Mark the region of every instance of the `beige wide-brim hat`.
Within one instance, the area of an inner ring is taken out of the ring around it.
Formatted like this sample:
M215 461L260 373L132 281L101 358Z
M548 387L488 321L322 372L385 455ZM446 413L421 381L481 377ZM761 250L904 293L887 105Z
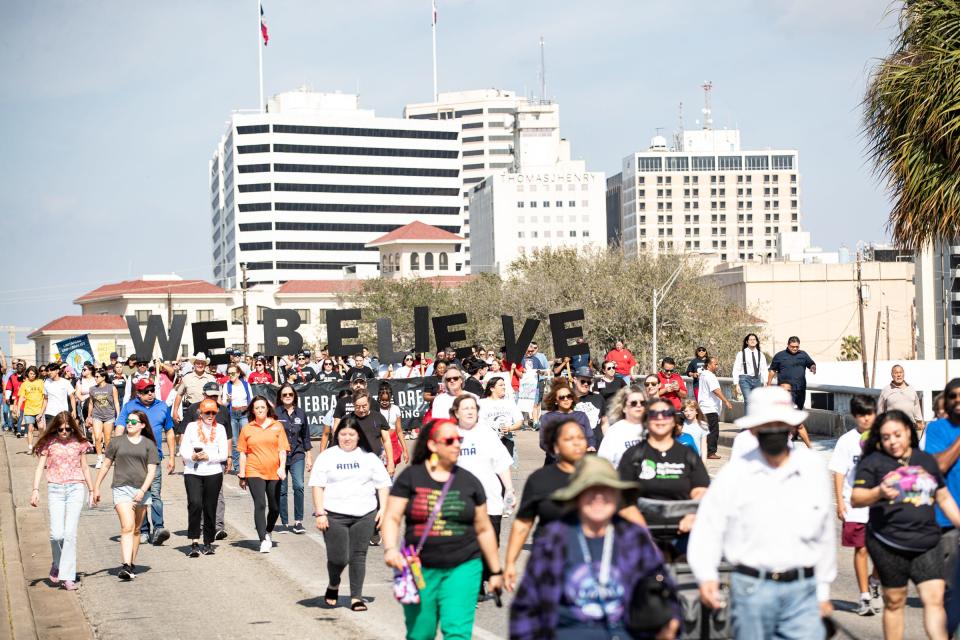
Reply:
M584 491L592 487L598 486L607 487L619 490L634 489L640 487L638 482L621 480L617 472L609 461L594 455L587 455L578 462L567 486L555 491L549 498L558 502L569 502L574 500Z
M733 423L742 430L775 423L784 423L791 426L797 426L803 423L808 417L808 412L796 409L791 396L786 390L776 386L768 386L754 389L749 395L748 410L747 414Z
M206 354L204 352L200 352L190 357L190 362L193 363L200 361L207 363L208 361Z

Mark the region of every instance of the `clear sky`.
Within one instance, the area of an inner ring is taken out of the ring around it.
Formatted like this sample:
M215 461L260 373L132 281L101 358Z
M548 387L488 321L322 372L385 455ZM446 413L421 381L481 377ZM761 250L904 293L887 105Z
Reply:
M220 0L151 2L40 0L6 3L4 36L0 43L0 98L3 108L0 153L4 183L0 193L4 242L11 254L0 289L0 323L37 327L60 315L80 313L71 300L100 284L171 271L193 278L211 278L208 163L231 109L257 107L257 0ZM740 127L745 148L797 148L800 154L803 224L815 244L829 249L885 239L888 201L865 161L860 104L871 66L889 50L897 25L888 0L522 0L438 0L439 90L499 87L531 95L538 88L539 36L545 37L547 94L561 105L561 131L590 169L616 173L625 154L645 149L659 126L668 134L677 126L677 105L682 100L688 129L700 115L703 81L712 80L715 127ZM361 105L383 115L401 116L404 104L431 100L430 0L263 0L271 40L264 53L266 95L306 85L315 90L361 92Z

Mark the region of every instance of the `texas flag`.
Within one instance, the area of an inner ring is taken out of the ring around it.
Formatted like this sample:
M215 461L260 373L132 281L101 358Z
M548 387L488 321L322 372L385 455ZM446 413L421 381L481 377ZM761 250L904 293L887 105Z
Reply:
M264 13L261 3L260 8L260 13L261 17L260 22L260 28L264 46L268 46L269 38L268 29L265 22Z

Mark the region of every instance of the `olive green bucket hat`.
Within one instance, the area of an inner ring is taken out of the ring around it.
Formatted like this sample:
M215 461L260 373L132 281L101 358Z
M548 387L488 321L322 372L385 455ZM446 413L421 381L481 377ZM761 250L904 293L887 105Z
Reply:
M569 502L574 500L584 491L592 487L598 486L607 487L619 490L634 489L640 487L637 482L621 480L617 472L609 461L594 455L587 455L577 463L569 483L566 487L559 489L549 497L558 502Z

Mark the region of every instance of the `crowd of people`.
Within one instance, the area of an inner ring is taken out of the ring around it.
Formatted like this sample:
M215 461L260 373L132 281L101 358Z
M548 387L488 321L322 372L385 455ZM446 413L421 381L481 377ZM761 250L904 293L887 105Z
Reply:
M949 585L956 583L960 480L960 379L949 382L928 425L899 365L878 398L858 396L849 404L853 428L838 440L827 468L813 451L805 426L806 375L817 367L794 336L768 361L755 334L748 334L733 362L724 364L699 346L686 366L664 356L657 371L645 374L621 340L598 362L586 355L549 361L532 342L517 364L479 345L461 359L449 348L434 355L406 354L401 363L381 363L365 350L346 360L310 350L277 361L229 349L229 363L214 368L202 352L182 362L118 361L85 364L79 374L58 361L37 368L16 360L4 376L3 429L27 441L27 452L38 457L30 504L39 506L41 481L46 474L53 584L76 590L77 530L83 503L98 504L108 475L120 530L120 580L135 580L140 544L161 545L171 537L164 525L162 478L181 467L187 500L189 558L214 555L217 542L226 538L224 493L228 475L251 496L259 552L271 553L276 533L305 534L305 486L312 492L312 523L325 541L328 585L323 600L337 607L343 571L349 574L351 611L367 611L363 590L368 551L380 545L394 579L409 638L470 638L478 605L511 590L510 635L514 638L676 637L685 617L670 566L686 560L696 579L704 612L730 608L731 634L737 638L823 638L836 571L835 515L842 523L840 544L852 548L861 616L881 614L884 638L902 638L907 585L912 580L920 595L928 638L947 638L960 622L960 602L951 602ZM731 394L745 402L730 460L712 479L705 464L719 458L719 417L734 408L718 378L722 363L734 373ZM297 392L310 382L345 383L316 440ZM402 421L388 379L420 378L426 411L412 429ZM544 465L515 488L519 430L536 428ZM532 535L533 544L524 570L520 554ZM274 402L257 385L277 386Z

